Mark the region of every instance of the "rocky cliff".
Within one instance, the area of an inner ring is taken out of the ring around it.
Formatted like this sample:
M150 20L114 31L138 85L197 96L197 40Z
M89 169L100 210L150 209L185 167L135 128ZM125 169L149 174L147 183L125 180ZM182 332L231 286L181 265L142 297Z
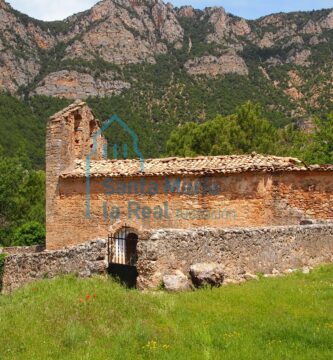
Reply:
M34 20L14 10L4 1L0 0L0 89L16 92L20 88L28 85L35 81L35 92L54 96L77 97L87 95L108 95L119 92L129 87L126 83L114 84L106 71L104 82L90 77L84 72L69 75L68 71L61 71L69 61L85 61L89 63L100 60L108 64L126 65L143 63L156 64L160 55L171 56L175 51L186 52L187 58L182 65L190 75L222 76L229 73L236 73L248 77L247 58L246 53L249 48L257 49L259 54L265 54L257 59L265 70L287 64L294 64L303 67L308 67L316 62L316 49L324 44L328 47L332 40L333 18L333 11L327 10L309 13L278 14L265 17L255 21L249 21L227 14L222 7L207 8L203 11L187 6L178 9L159 0L105 0L98 3L88 11L74 15L61 22L45 22ZM200 41L192 38L199 37L194 33L195 28L203 30ZM79 79L75 87L68 76ZM46 66L56 58L58 66ZM285 93L290 94L296 93L288 87ZM290 96L295 101L295 95Z
M138 91L137 84L168 77L168 82L179 89L188 82L196 82L199 86L209 79L222 82L228 75L244 77L250 86L258 86L267 99L272 97L272 93L278 93L288 105L288 113L285 105L273 103L268 104L293 116L305 116L311 109L330 108L333 97L332 89L333 75L332 59L333 47L333 10L276 14L250 21L228 14L221 6L197 10L189 6L176 8L159 0L102 0L89 10L72 16L63 21L44 22L33 19L16 11L5 2L0 0L0 90L33 96L37 94L69 98L86 98L90 96L114 96L131 90ZM163 103L163 99L149 98L148 108ZM159 75L153 80L148 80L150 72L155 71ZM169 85L161 90L164 96L171 90ZM147 82L146 89L151 88Z

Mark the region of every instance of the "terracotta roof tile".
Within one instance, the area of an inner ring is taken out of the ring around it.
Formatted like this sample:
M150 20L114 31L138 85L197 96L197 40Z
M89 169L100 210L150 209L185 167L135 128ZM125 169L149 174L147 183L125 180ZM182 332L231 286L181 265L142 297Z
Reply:
M313 166L307 167L299 160L295 158L270 156L256 154L248 155L212 156L205 157L185 158L178 158L146 159L144 162L144 172L140 172L140 160L107 160L91 161L90 172L90 177L124 177L147 176L191 175L226 174L230 173L253 172L301 171L312 170L333 171L333 165L323 166ZM86 162L83 160L76 160L74 167L65 171L62 175L63 178L82 177L86 177Z

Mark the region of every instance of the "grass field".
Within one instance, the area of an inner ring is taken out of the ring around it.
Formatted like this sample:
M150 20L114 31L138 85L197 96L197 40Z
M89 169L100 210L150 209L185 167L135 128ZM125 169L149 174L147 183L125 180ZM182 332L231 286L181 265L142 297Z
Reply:
M42 281L31 285L9 296L0 296L0 359L30 360L65 359L85 360L124 359L281 359L328 359L333 360L333 266L326 266L317 269L308 275L298 273L280 278L265 278L240 285L231 285L217 289L207 289L181 294L169 294L162 292L142 292L125 289L110 279L96 278L88 280L80 280L73 277Z

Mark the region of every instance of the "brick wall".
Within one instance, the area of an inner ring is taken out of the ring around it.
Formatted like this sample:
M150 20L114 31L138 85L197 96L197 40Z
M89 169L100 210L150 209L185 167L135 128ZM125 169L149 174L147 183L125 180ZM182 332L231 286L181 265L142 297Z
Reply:
M303 172L291 173L244 173L214 176L213 181L220 184L220 191L216 194L202 194L168 193L164 191L165 181L173 182L178 179L174 177L153 179L157 183L158 193L149 195L147 189L137 194L108 194L109 188L105 187L105 178L92 179L90 199L90 219L86 219L86 186L85 179L61 179L59 183L59 194L54 198L52 220L48 220L47 249L56 249L101 237L105 238L116 224L126 224L140 231L163 228L191 228L207 226L220 228L269 226L278 225L295 225L305 218L320 219L333 219L333 176L323 172ZM124 186L126 190L135 179L112 180L113 191ZM181 187L198 180L197 177L181 177ZM161 215L156 217L154 211L160 207ZM119 209L120 217L116 217L115 209ZM152 180L147 178L147 183Z
M282 224L286 224L287 217L283 209L285 208L294 209L309 218L318 219L333 219L333 180L332 173L328 173L317 171L310 171L308 172L275 174L272 191L275 204L274 209L275 207L274 217L276 221Z

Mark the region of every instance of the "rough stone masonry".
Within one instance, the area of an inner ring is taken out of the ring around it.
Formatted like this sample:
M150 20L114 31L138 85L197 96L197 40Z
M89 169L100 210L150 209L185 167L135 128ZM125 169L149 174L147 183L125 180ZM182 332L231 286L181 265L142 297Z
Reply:
M176 275L183 274L182 279L183 287L189 290L191 283L190 270L192 265L200 263L212 263L219 264L223 271L224 283L237 282L254 277L257 272L269 275L275 275L306 267L333 262L333 224L316 224L318 225L287 226L235 229L217 229L207 228L180 230L170 229L147 231L143 233L138 245L138 260L137 267L139 275L137 285L141 289L156 289L162 281ZM8 293L30 282L45 278L52 278L59 275L74 273L81 277L87 277L100 274L105 274L108 266L107 255L107 240L98 240L93 242L61 250L49 251L38 253L24 253L11 255L6 258L3 280L3 292Z
M90 243L82 244L78 246L55 251L29 252L26 248L24 252L8 255L5 260L4 273L2 279L2 292L8 293L19 288L28 283L45 278L53 278L60 275L72 274L76 274L80 277L88 277L99 274L105 274L106 270L106 240L97 240Z
M224 271L224 283L237 282L250 278L257 273L275 275L306 267L313 267L317 265L333 262L333 224L317 224L315 225L283 226L252 228L228 229L214 229L210 228L179 230L171 229L159 230L149 234L146 240L139 242L138 250L139 254L138 269L139 274L138 283L139 288L156 288L165 275L173 275L180 271L189 277L191 265L199 263L213 263L220 264Z

